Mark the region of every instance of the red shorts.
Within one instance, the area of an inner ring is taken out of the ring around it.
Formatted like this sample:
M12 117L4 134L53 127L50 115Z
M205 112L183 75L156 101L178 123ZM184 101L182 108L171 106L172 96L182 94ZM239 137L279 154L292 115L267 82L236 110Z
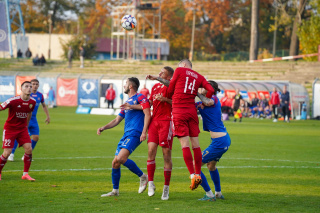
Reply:
M23 146L22 145L27 143L31 143L31 141L30 137L28 133L28 129L26 128L24 129L19 131L13 130L4 129L3 132L3 138L2 136L3 144L2 149L9 148L13 148L16 139L19 144L19 146Z
M159 146L172 149L173 136L172 129L172 121L165 121L167 120L162 121L156 120L152 120L149 126L148 131L148 143L151 142L153 142L159 145Z
M179 137L183 137L187 136L192 137L198 137L199 133L200 133L198 116L197 113L195 106L193 111L193 109L185 108L187 109L181 108L173 110L172 114L173 126L173 132L174 136Z

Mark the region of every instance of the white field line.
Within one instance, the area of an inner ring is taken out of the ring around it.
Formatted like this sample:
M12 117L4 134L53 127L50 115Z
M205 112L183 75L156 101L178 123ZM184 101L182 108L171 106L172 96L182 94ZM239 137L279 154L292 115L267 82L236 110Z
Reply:
M113 156L84 156L82 157L63 157L45 158L34 158L32 159L39 160L63 160L82 159L112 159L115 157ZM262 161L272 161L285 162L304 163L316 164L320 164L320 162L310 161L295 161L291 160L273 159L266 159L248 158L233 158L223 157L222 160L224 159L237 160L243 160ZM132 156L133 160L135 158L147 158L147 156ZM182 157L171 157L174 159L180 159L184 157ZM162 159L161 155L155 158Z
M249 168L258 169L271 168L275 168L294 169L320 169L320 166L312 167L314 166L219 166L218 168L234 169ZM55 172L74 171L97 171L110 170L113 168L93 168L89 169L53 169L35 170L29 170L32 172ZM3 172L20 172L23 170L6 170ZM173 170L182 169L188 169L185 167L174 167ZM139 169L145 170L148 168L141 168ZM159 170L163 170L163 168L156 168Z

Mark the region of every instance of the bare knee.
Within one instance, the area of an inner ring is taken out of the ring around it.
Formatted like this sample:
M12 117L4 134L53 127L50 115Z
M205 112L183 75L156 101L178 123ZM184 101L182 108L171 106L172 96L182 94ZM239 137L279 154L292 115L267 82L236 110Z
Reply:
M31 145L29 146L25 146L24 149L26 154L32 154L32 149Z
M37 141L39 140L39 135L33 135L32 138L32 140Z
M210 170L208 171L212 171L216 170L216 162L214 161L210 161L212 162L207 163L207 168Z
M12 149L4 149L3 154L1 155L5 156L3 157L7 159L11 153L12 151Z
M116 158L112 161L112 168L116 169L120 168L121 164L118 162Z
M123 156L117 156L117 162L120 164L118 165L123 164L127 161L127 158Z

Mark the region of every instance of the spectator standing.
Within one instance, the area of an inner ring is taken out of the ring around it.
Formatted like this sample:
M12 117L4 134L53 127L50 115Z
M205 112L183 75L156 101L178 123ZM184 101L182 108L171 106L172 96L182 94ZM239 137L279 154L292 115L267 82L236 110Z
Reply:
M85 52L83 47L81 45L80 48L80 54L79 52L80 58L80 64L81 62L80 67L80 68L84 68L84 58Z
M68 55L67 54L69 64L68 67L71 68L72 66L73 51L71 46L69 46Z
M17 58L22 58L23 54L20 48L17 52Z
M290 96L288 91L287 90L287 86L285 86L287 85L283 86L283 91L280 98L280 104L281 106L284 119L284 123L286 120L289 124L290 116L289 106L290 100Z
M113 84L110 84L109 88L106 90L105 97L107 101L108 105L108 108L110 108L110 104L112 109L115 107L113 107L115 96L116 98L115 90L113 88Z
M144 88L140 90L140 93L144 95L147 99L149 98L150 94L149 90L147 89L145 84L144 83Z
M243 98L240 94L240 90L238 89L236 89L236 94L233 100L232 106L234 114L235 115L236 115L238 110L240 106L240 102ZM234 121L235 123L237 120L237 118L236 117L238 116L235 116ZM240 117L239 120L240 123L242 121L242 117Z
M277 122L278 116L278 108L280 104L280 98L279 93L278 93L276 88L274 86L273 91L271 95L271 99L270 102L272 106L272 110L274 115L274 119L273 122Z
M32 57L32 53L29 48L29 46L27 50L25 53L26 58L31 58Z
M55 91L54 91L52 86L51 86L49 91L48 94L48 100L49 98L48 102L48 106L49 108L53 108L54 106L55 95Z

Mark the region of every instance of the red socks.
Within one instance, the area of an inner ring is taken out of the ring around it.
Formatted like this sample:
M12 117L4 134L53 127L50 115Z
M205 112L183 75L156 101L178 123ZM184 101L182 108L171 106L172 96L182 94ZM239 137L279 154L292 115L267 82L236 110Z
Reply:
M155 160L147 160L147 167L148 177L148 181L153 181L154 177L155 170L156 166Z
M165 181L164 185L168 185L169 187L171 177L171 173L172 169L170 169L164 168L164 175Z
M184 147L182 148L183 156L184 160L186 165L188 169L190 174L194 174L195 173L194 168L193 162L193 158L189 147Z
M0 161L0 175L1 173L1 172L3 168L7 161L7 159L2 155L1 154Z
M25 152L24 157L24 172L28 172L31 165L32 158L32 154L26 154Z
M196 174L200 175L201 173L202 159L202 155L200 147L196 147L198 148L193 148L194 157L195 165L195 174Z

